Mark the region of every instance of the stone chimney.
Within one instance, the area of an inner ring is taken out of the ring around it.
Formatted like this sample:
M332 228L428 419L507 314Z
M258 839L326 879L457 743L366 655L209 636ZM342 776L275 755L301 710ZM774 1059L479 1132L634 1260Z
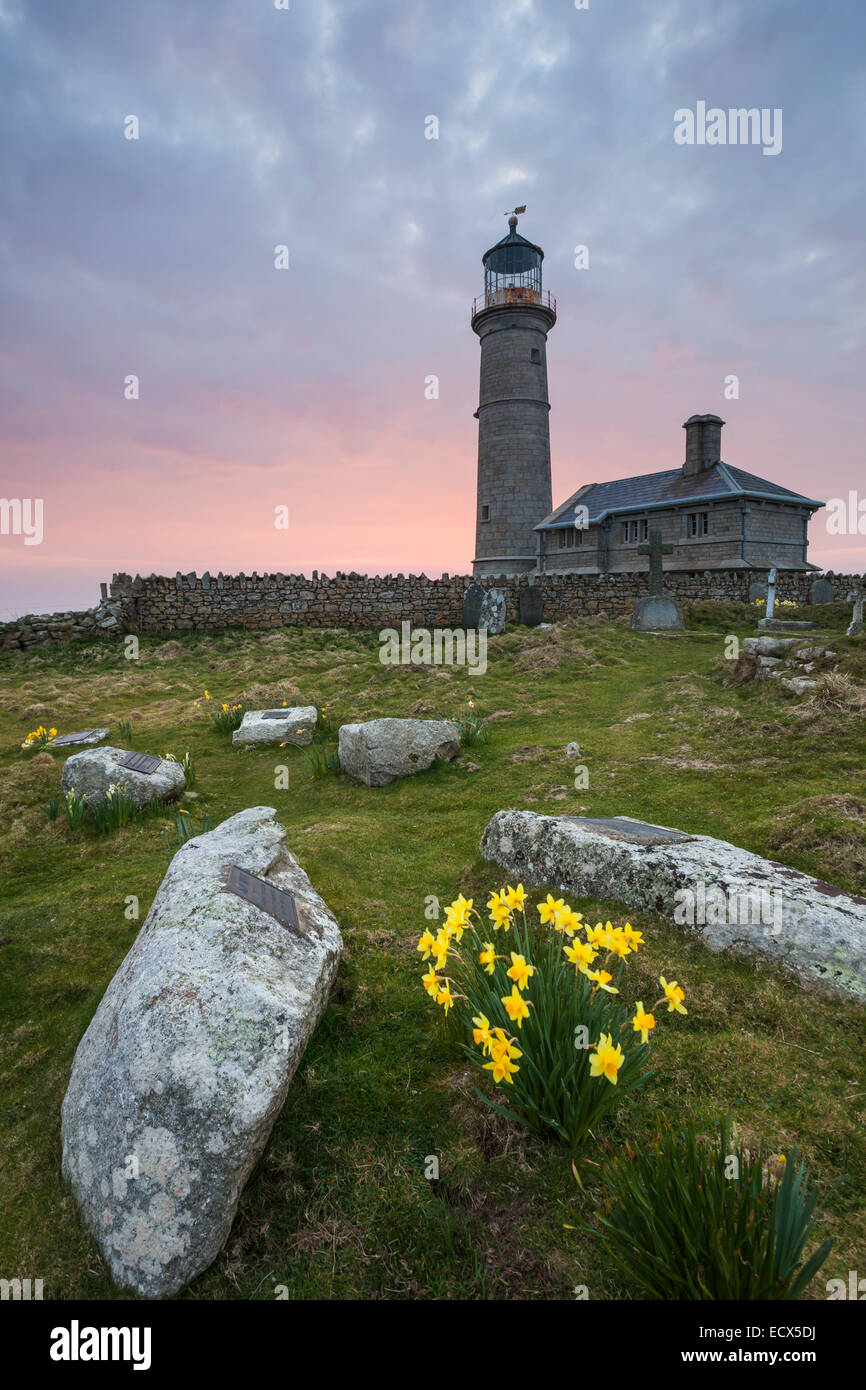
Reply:
M692 476L711 468L720 461L721 431L724 421L715 414L692 415L683 425L686 432L686 450L683 472L685 476Z

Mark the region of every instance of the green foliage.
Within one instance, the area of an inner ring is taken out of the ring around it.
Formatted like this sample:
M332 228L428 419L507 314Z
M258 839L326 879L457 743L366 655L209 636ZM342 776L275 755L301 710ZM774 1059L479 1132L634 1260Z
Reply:
M246 699L232 704L224 702L217 709L211 708L209 712L209 718L216 729L222 734L230 734L239 728L247 709Z
M330 743L314 735L313 742L303 751L310 765L314 781L332 775L339 775L340 769L338 746L334 743Z
M91 809L91 814L94 826L101 833L109 833L126 826L135 818L138 809L129 789L129 783L110 784L104 798L94 803Z
M128 744L132 744L133 740L133 730L131 722L127 719L119 720L118 727L121 738Z
M172 752L167 752L162 755L164 761L174 762L179 764L184 773L187 788L191 788L195 785L196 777L196 770L194 757L188 749L180 759Z
M439 716L443 718L449 718L458 728L461 741L464 745L483 744L489 740L490 731L483 715L476 711L471 697L467 702L465 709L452 716Z
M50 822L56 821L61 809L64 805L65 799L61 794L50 799L43 808Z
M83 823L87 806L86 800L73 789L67 792L64 799L68 825L72 829L77 829Z
M795 1149L787 1163L760 1150L752 1154L741 1142L734 1147L728 1122L721 1123L718 1142L702 1140L693 1124L678 1132L662 1119L653 1147L627 1145L625 1152L608 1149L602 1171L603 1208L597 1215L606 1252L650 1297L662 1300L791 1300L799 1297L826 1259L834 1242L828 1239L806 1260L802 1252L815 1222L818 1196Z
M190 813L182 809L175 812L172 823L174 834L174 844L167 829L163 828L160 833L160 837L164 851L168 859L172 859L178 848L182 847L187 841L201 834L205 834L212 828L209 817L206 813L202 815L201 829L196 829L194 820Z
M459 946L451 945L444 973L454 978L456 994L464 996L458 1011L466 1034L475 1018L485 1017L493 1030L500 1027L523 1054L510 1081L497 1086L497 1099L508 1103L507 1113L539 1132L550 1130L574 1150L609 1112L650 1079L651 1043L642 1043L631 1027L631 1012L619 996L601 989L566 959L563 948L569 945L569 936L549 926L531 926L524 913L514 912L509 931L488 929L497 954L492 975L479 961L486 929L469 922ZM515 952L535 968L524 993L530 1013L518 1026L510 1019L503 1000L515 990L515 981L507 975ZM604 1076L591 1076L591 1058L604 1034L621 1047L624 1058L613 1083ZM462 1041L463 1050L489 1080L488 1048ZM613 989L624 974L622 961ZM503 1108L482 1096L495 1109Z

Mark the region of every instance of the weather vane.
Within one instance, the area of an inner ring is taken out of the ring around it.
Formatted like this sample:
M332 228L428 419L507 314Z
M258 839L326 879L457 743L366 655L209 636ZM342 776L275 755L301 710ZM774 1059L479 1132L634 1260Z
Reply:
M526 212L526 204L521 206L517 207L510 212L507 212L503 214L507 217L515 216Z

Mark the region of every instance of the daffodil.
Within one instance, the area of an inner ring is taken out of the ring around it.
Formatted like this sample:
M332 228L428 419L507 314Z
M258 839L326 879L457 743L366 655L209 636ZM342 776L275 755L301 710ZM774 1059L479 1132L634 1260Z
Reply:
M447 958L449 942L449 938L447 933L443 927L438 933L431 947L431 953L438 969L444 965Z
M485 1064L485 1069L491 1070L496 1084L504 1081L513 1085L513 1075L520 1070L505 1053L499 1053L489 1062Z
M610 973L602 969L595 971L584 969L583 972L587 978L596 984L596 988L612 994L618 994L619 990L608 983L613 978Z
M475 1026L473 1030L473 1039L476 1045L482 1047L482 1052L486 1053L490 1052L494 1041L489 1022L485 1015L481 1014L479 1016L473 1017L472 1021Z
M529 1001L524 1000L516 985L514 985L510 996L503 996L501 1000L511 1021L516 1023L518 1028L522 1028L522 1021L529 1016Z
M645 1044L648 1042L649 1031L653 1030L656 1026L654 1015L650 1012L644 1012L642 1001L637 1001L635 1014L632 1020L632 1025L635 1032L639 1032L641 1036L641 1042Z
M682 1014L687 1014L687 1010L683 1006L684 992L675 980L668 983L664 977L660 975L659 982L664 991L664 994L668 1004L668 1012L675 1011Z
M513 980L521 991L528 987L529 979L535 972L535 967L526 961L522 954L511 952L511 959L512 963L507 972L508 977Z
M422 976L422 982L425 990L431 997L435 998L440 988L440 980L432 968Z
M450 981L440 982L440 987L435 997L436 1004L443 1006L446 1016L449 1010L453 1005L454 999L451 993L450 985Z
M435 943L435 938L428 928L420 937L417 944L417 950L422 953L422 959L426 961L430 956L433 947Z
M548 894L545 902L537 905L541 924L555 924L558 916L565 906L564 899L554 900L551 894Z
M602 1034L590 1058L590 1075L594 1078L605 1076L612 1084L617 1085L618 1073L625 1060L620 1044L614 1048L610 1034Z
M490 918L497 930L501 927L508 931L511 924L511 912L505 900L505 889L498 893L493 892L487 903Z
M577 941L562 947L566 958L579 968L589 966L597 956L597 950L588 942Z
M623 958L631 952L632 948L623 930L619 928L613 928L608 935L608 949L619 958Z
M572 937L579 928L582 922L582 915L574 912L570 906L564 905L557 915L554 921L554 926L557 931L561 931Z
M511 910L523 910L527 895L522 884L518 884L517 888L507 887L505 891L505 904Z
M631 927L631 924L627 922L624 927L623 931L633 951L636 951L640 945L645 944L642 932Z
M495 969L495 963L496 957L494 943L484 942L482 951L479 954L479 961L488 974L493 974Z

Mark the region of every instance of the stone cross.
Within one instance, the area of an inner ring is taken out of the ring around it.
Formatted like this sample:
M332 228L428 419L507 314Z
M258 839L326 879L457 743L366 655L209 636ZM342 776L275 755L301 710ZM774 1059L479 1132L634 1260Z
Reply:
M767 585L767 595L765 615L765 619L773 619L775 600L776 572L775 566L770 569Z
M662 544L662 535L661 530L655 529L649 532L649 543L638 546L638 553L648 555L650 559L650 566L649 593L654 596L663 596L663 578L662 555L674 553L674 546Z
M848 600L854 603L851 622L846 632L846 636L853 636L863 630L863 617L864 597L863 591L855 590L848 593Z

